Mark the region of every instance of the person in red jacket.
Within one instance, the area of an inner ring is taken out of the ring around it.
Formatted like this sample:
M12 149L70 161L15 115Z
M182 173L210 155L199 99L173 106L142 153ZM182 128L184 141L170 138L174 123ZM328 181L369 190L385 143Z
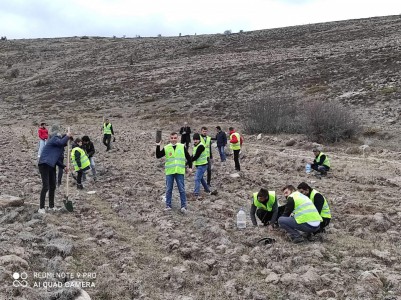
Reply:
M229 132L230 138L229 143L230 141L230 147L233 151L234 156L235 168L238 171L240 171L239 155L243 140L242 136L238 133L237 133L233 127L229 127Z
M41 123L39 128L38 131L39 142L38 151L38 158L40 158L40 156L44 147L45 146L48 139L48 130L46 127L47 124L45 123Z

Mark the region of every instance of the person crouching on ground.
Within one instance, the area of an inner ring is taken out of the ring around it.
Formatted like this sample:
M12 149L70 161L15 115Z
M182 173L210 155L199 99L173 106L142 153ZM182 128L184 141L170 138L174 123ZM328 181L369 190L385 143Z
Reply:
M77 188L79 189L83 189L82 181L82 177L84 172L90 169L90 162L88 157L85 152L82 148L82 141L80 138L76 138L74 142L73 148L71 151L71 158L74 168L74 169L77 173Z
M327 173L330 169L330 161L327 155L322 152L320 148L313 148L313 150L312 150L315 156L315 158L311 165L311 168L316 171L320 173L322 175L327 175Z
M287 200L286 206L282 216L278 220L279 226L287 231L291 239L295 243L300 243L304 241L304 239L299 232L303 232L308 235L316 232L319 230L322 219L315 206L309 198L296 190L294 186L288 185L283 188L283 193Z
M270 225L267 229L273 229L279 215L279 210L278 203L275 191L269 191L266 189L262 188L257 192L253 193L252 202L250 212L251 221L256 228L257 222L255 215L257 216L264 226Z

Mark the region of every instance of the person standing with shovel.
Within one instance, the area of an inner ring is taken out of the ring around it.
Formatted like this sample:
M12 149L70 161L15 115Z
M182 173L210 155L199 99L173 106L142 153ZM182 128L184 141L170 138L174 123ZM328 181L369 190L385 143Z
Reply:
M45 208L45 198L48 191L49 193L49 210L57 210L54 206L54 201L56 185L56 165L57 165L64 169L65 172L68 172L68 168L63 164L63 160L64 148L66 146L69 139L73 135L69 132L64 136L59 135L59 128L57 125L53 125L51 131L51 137L48 141L44 147L39 159L38 166L42 181L42 188L40 196L40 207L38 213L42 214L46 213Z

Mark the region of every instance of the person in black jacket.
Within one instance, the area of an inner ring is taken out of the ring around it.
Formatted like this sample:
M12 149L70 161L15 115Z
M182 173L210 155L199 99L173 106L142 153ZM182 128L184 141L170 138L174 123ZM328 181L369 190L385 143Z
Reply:
M93 142L91 142L90 138L87 136L83 136L82 139L82 147L85 151L90 161L90 166L92 173L94 182L95 180L96 182L96 172L94 159L95 149ZM86 176L84 172L83 177L84 182L86 180Z
M221 130L221 128L220 126L216 126L216 132L217 130L216 138L212 138L212 140L216 140L217 142L217 146L221 160L221 162L225 162L226 161L225 148L227 144L227 137L225 132Z
M184 126L182 127L181 128L179 134L180 132L181 138L181 143L185 145L185 146L187 150L191 141L190 135L191 133L191 129L188 125L187 122L184 122Z

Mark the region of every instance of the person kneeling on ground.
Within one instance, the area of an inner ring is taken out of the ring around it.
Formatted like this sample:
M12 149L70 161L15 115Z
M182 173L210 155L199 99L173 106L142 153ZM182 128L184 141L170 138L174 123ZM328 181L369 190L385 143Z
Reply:
M327 173L330 169L330 161L327 155L322 152L320 148L315 148L312 150L315 156L315 158L311 165L311 168L314 170L318 172L322 175L327 175Z
M271 228L272 230L277 223L277 219L279 215L283 212L284 206L278 208L278 203L275 191L269 191L266 189L262 188L257 192L253 193L252 202L250 212L251 221L256 228L257 222L255 215L255 213L264 226L271 225L267 228Z
M278 220L279 226L284 229L285 229L294 243L300 243L304 241L304 239L299 232L304 232L308 234L314 233L319 230L322 219L315 206L309 198L296 190L294 186L288 185L283 188L283 193L287 200L287 203L283 215Z
M80 138L76 138L74 142L73 148L71 152L71 159L74 166L74 169L77 173L77 188L79 189L83 189L82 181L82 177L84 172L90 169L90 162L88 157L85 152L82 148L82 141Z
M330 208L326 199L321 193L311 187L306 183L302 182L298 185L297 189L303 194L311 199L323 220L320 225L320 229L316 232L315 233L325 232L325 228L329 225L331 219L331 215Z

